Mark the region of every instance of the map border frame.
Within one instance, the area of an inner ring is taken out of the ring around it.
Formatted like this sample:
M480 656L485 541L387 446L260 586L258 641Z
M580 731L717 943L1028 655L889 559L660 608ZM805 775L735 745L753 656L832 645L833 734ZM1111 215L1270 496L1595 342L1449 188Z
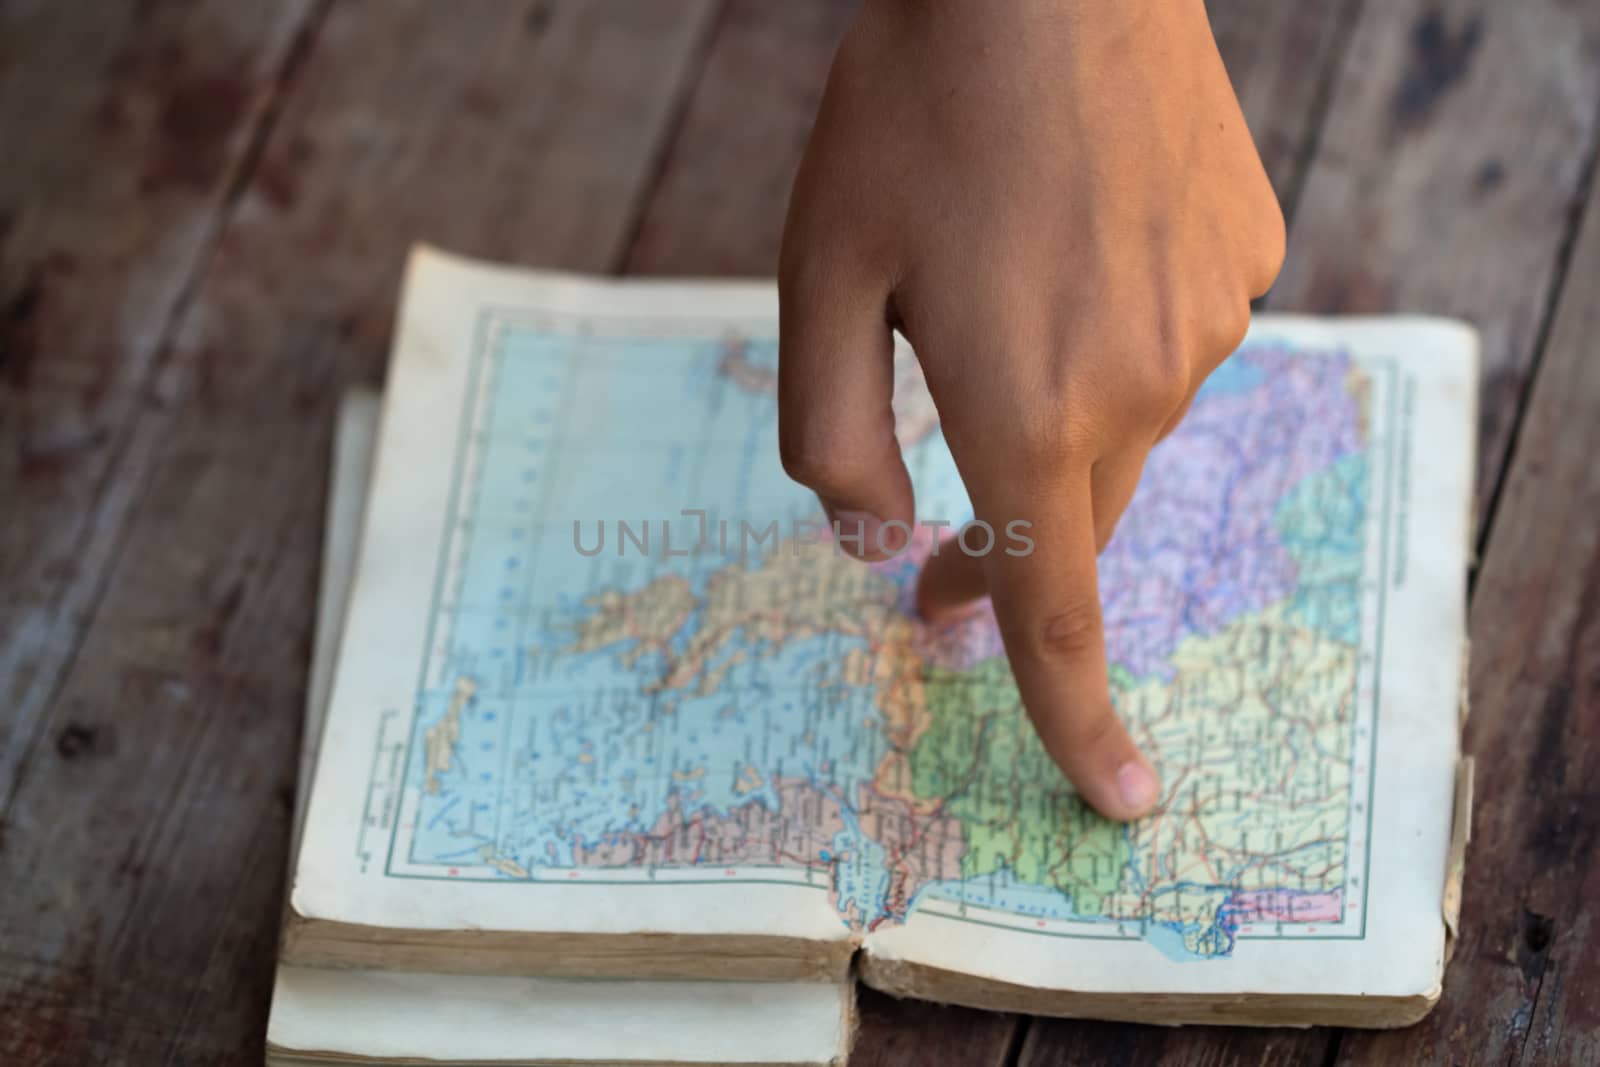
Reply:
M480 399L483 362L498 328L518 326L515 320L573 319L580 334L593 335L592 327L601 314L486 305L475 316L462 414L458 424L444 528L433 578L428 621L397 780L389 784L400 796L391 798L383 877L403 880L515 885L777 885L826 891L829 883L815 879L815 869L755 863L727 869L722 877L682 877L675 868L651 868L642 877L618 878L588 873L603 868L553 867L539 869L561 871L564 877L511 878L489 864L433 864L457 872L481 866L487 876L417 873L394 870L395 852L407 808L406 799L428 672L435 661L431 651L457 528L470 442L478 430L473 416ZM1373 804L1377 779L1377 760L1394 493L1400 374L1396 357L1352 353L1343 349L1361 369L1374 377L1384 373L1381 463L1384 486L1375 535L1380 565L1375 583L1377 604L1374 649L1357 648L1358 671L1371 670L1371 725L1368 749L1359 933L1284 934L1282 921L1251 924L1277 928L1279 932L1234 934L1237 940L1365 941L1370 902ZM1150 927L1165 925L1145 918L1128 921L1102 917L1054 918L1048 924L1100 927L1104 934L1036 926L1032 917L932 896L914 906L920 916L1038 936L1079 940L1142 941ZM681 318L671 324L702 341L747 325L769 334L774 325L769 318ZM381 733L362 822L363 836L370 823L371 800L383 746ZM646 322L659 334L663 322L630 314L604 315L609 323ZM794 872L794 877L760 877L741 873L762 870ZM969 910L1002 915L1011 921L974 917ZM1369 438L1378 423L1375 404L1369 411ZM1350 920L1313 924L1342 929ZM695 324L712 326L715 332L689 330ZM1246 343L1271 344L1271 334ZM1351 744L1352 766L1360 755L1356 745ZM929 906L944 903L956 912ZM1347 830L1345 845L1347 857L1351 838ZM405 863L425 866L407 856ZM1347 869L1344 891L1350 889Z

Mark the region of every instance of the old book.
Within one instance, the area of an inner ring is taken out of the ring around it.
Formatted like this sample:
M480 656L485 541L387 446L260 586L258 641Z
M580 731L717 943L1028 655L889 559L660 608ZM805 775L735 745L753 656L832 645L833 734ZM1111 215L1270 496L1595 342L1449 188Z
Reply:
M850 983L747 983L732 987L692 981L608 981L282 967L277 972L267 1040L268 1065L367 1062L425 1062L431 1064L655 1064L842 1065L848 1050L853 1002ZM348 593L378 422L378 397L370 393L353 393L341 405L330 484L319 601L299 779L302 799L317 759L329 685ZM297 848L305 808L296 806L293 839Z
M552 977L840 981L854 963L863 981L897 994L1014 1010L1167 1022L1400 1025L1422 1016L1439 994L1459 876L1458 746L1477 346L1470 328L1439 320L1258 317L1243 347L1207 382L1182 425L1151 456L1138 494L1099 564L1114 699L1165 783L1159 812L1127 826L1089 812L1043 753L1022 712L990 612L934 628L916 619L909 598L918 563L971 516L913 355L896 354L898 434L916 490L919 525L907 554L869 567L838 553L810 496L783 477L775 447L776 299L769 284L612 281L498 269L422 250L412 260L399 319L370 505L292 892L283 953L291 964ZM982 551L984 531L969 526L960 545Z

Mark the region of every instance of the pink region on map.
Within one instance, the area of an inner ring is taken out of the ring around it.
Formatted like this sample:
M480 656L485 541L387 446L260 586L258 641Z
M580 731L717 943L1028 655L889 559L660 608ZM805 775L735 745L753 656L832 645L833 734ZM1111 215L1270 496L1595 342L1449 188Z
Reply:
M1226 909L1232 922L1241 925L1259 923L1290 922L1294 923L1337 922L1343 918L1343 888L1326 892L1300 893L1278 889L1236 892L1229 900Z
M960 819L951 816L917 809L902 798L885 797L868 783L859 788L856 816L868 838L881 844L885 851L884 862L889 874L889 884L884 894L883 915L874 924L886 918L903 919L908 913L917 893L928 884L961 878L966 839Z

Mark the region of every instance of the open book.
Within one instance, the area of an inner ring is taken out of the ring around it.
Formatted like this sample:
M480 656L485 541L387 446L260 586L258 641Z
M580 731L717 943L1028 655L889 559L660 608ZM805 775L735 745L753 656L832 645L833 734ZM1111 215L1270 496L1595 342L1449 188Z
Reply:
M277 971L267 1041L267 1065L367 1062L419 1062L447 1064L762 1065L766 1067L827 1067L845 1062L852 1028L853 986L849 983L745 983L735 986L698 982L599 980L419 973L282 966ZM296 851L303 822L305 794L317 759L340 626L345 612L378 423L378 397L354 392L341 405L330 484L317 616L293 834Z
M1113 700L1164 780L1160 811L1126 827L1089 812L1045 755L1024 716L989 612L930 628L909 607L917 563L971 513L913 357L896 356L898 430L923 523L902 557L868 567L835 551L812 497L783 477L775 447L775 295L769 284L606 281L496 269L422 250L413 257L400 316L367 517L291 899L283 956L290 965L598 978L842 980L854 960L861 980L894 993L1011 1010L1170 1022L1395 1025L1418 1019L1439 995L1465 830L1457 760L1477 344L1467 327L1426 319L1319 320L1263 316L1148 463L1139 492L1100 561Z

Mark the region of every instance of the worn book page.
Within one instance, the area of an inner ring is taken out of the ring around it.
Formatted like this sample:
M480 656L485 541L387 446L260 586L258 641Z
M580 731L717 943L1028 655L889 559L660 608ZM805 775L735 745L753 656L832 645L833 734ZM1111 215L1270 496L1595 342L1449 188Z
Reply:
M916 567L972 514L913 357L897 353L896 429L916 491L918 525L909 553L868 567L846 558L819 528L815 500L783 476L775 444L776 299L767 285L589 281L492 269L424 252L414 261L399 329L369 525L334 692L332 716L293 897L290 956L387 966L420 959L525 973L835 975L864 937L878 959L1046 988L1258 991L1264 984L1425 994L1437 981L1443 934L1439 913L1454 761L1474 369L1472 337L1460 327L1421 320L1319 323L1265 316L1151 458L1139 493L1099 564L1114 701L1165 775L1164 811L1129 828L1102 821L1079 802L1028 730L990 612L929 628L910 609Z
M852 996L849 984L775 982L725 986L691 982L591 981L280 967L277 972L267 1042L269 1064L394 1060L408 1062L495 1064L564 1063L637 1064L835 1064L844 1062L850 1037ZM317 758L326 705L326 680L335 662L377 432L378 396L360 391L344 398L336 437L303 746L302 789L296 808L296 826L304 809L304 779Z
M748 982L744 983L595 981L280 967L275 985L268 1057L269 1065L367 1060L484 1065L713 1065L819 1067L844 1064L849 1042L848 985L816 982Z
M423 251L414 259L400 316L368 517L294 889L286 955L301 962L373 960L360 943L375 929L601 935L670 934L754 938L761 971L789 951L831 942L844 949L803 969L843 974L851 931L829 899L827 870L754 821L826 750L778 752L806 731L802 723L747 755L757 778L728 765L749 720L730 712L754 683L735 643L760 636L707 618L703 646L674 634L696 593L687 578L657 564L662 532L652 555L580 554L572 528L626 516L669 519L685 545L684 507L717 503L742 485L785 520L803 498L762 463L758 480L736 449L747 435L765 459L770 428L754 410L707 422L717 397L743 395L726 348L747 333L770 344L776 303L768 286L611 285L481 268ZM608 610L599 598L651 579L662 602ZM713 792L742 804L743 821L699 819ZM309 948L294 920L322 921L340 946ZM706 954L667 947L685 970L705 966ZM667 655L683 659L684 681L662 677ZM568 941L549 951L552 966L574 957ZM527 961L514 954L496 967L523 972ZM808 800L797 795L785 814L797 819Z
M964 822L963 883L927 895L905 923L879 928L867 940L864 980L899 991L975 1003L1178 1021L1220 1017L1148 1001L1021 997L1014 986L1097 994L1171 994L1213 998L1216 1013L1239 1020L1407 1022L1436 998L1445 949L1444 899L1458 756L1477 372L1476 337L1460 324L1417 319L1319 320L1260 316L1242 348L1201 391L1183 425L1152 457L1137 497L1100 562L1117 705L1161 771L1166 796L1157 815L1127 827L1082 820L1051 785L1025 723L994 714L1010 698L1009 680L969 674L969 689L943 698L917 748L945 746L941 773L963 778L964 793L947 793L941 812ZM1369 1017L1330 997L1407 999ZM1321 998L1329 1015L1284 1003L1300 996ZM1237 994L1263 996L1275 1006L1239 1009ZM993 989L951 975L991 980Z

